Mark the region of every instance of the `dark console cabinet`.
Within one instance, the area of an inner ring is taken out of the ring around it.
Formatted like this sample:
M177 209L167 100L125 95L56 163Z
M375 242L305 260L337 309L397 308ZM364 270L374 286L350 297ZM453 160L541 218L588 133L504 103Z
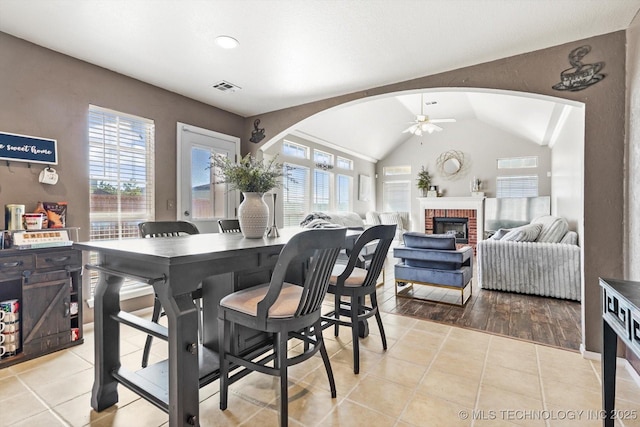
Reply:
M15 354L3 356L0 360L0 368L34 358L58 350L83 343L82 320L81 264L81 252L67 247L53 247L55 248L21 250L11 249L0 250L0 301L15 299L19 299L20 325L20 346Z

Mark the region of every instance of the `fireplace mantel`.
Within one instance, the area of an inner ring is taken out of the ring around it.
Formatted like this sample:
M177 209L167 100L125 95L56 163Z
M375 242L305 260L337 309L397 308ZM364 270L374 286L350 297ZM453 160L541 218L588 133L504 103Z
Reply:
M430 209L446 209L450 210L455 209L468 209L476 211L477 223L477 241L482 240L484 235L484 197L420 197L418 199L420 207L420 230L425 231L425 210Z

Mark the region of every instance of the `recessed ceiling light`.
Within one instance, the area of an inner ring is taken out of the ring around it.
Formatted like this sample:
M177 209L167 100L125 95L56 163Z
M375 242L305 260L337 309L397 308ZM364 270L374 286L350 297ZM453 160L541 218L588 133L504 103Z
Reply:
M217 37L216 36L215 42L221 47L225 49L231 49L235 48L240 45L239 44L238 40L230 36L222 35Z

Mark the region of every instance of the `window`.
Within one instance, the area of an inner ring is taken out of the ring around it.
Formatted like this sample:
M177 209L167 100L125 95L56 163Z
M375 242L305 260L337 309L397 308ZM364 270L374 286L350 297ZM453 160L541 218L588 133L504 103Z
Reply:
M391 166L389 167L384 167L383 170L383 175L386 176L407 175L411 175L411 166Z
M312 210L317 211L326 211L331 210L331 174L325 171L314 169L313 192L313 203Z
M323 165L329 166L333 166L333 155L319 150L314 150L314 162L319 163Z
M410 203L411 181L387 181L383 183L383 210L386 211L410 212Z
M528 168L536 168L538 165L538 156L531 156L529 157L521 157L505 158L497 159L497 169L505 169Z
M306 159L310 158L309 157L309 148L303 145L295 143L290 141L284 140L283 143L282 150L283 154L288 156Z
M342 157L338 156L337 159L336 164L338 168L349 170L353 170L353 161L349 159Z
M308 212L309 201L308 197L309 191L309 169L302 166L291 164L285 164L284 167L289 179L287 179L283 186L284 226L298 226Z
M336 181L336 209L340 211L351 211L351 200L352 178L349 176L338 174Z
M496 180L496 198L502 198L529 197L538 197L538 175L532 175L530 176L499 176Z
M113 111L90 105L88 117L89 170L90 190L90 240L118 239L139 238L138 222L154 220L154 121ZM91 280L91 296L97 279L96 274ZM138 284L124 284L123 291L128 286L141 286Z

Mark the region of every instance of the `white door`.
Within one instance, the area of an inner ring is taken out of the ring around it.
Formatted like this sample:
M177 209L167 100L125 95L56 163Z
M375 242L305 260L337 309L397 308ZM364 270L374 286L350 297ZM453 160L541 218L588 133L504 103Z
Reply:
M239 138L181 123L177 123L177 218L193 222L202 233L218 232L217 220L223 218L235 218L239 198L238 191L227 191L227 185L219 183L210 167L211 156L215 154L237 159L239 155L240 142Z

